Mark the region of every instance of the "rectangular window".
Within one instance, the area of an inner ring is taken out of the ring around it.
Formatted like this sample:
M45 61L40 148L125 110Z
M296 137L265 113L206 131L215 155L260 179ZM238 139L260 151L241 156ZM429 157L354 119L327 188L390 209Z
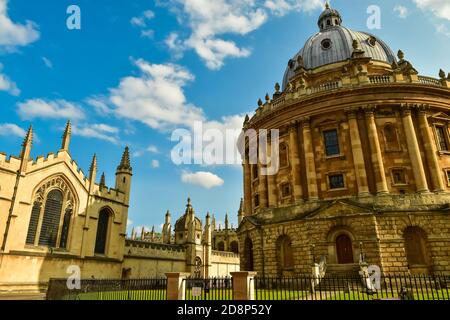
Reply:
M392 169L392 174L394 182L394 184L406 184L406 178L405 171L402 169L394 169L393 171Z
M326 153L326 156L332 156L339 155L340 153L339 142L338 137L338 133L336 129L325 131L323 133L324 137Z
M281 186L282 193L282 197L287 197L291 195L291 191L290 184L286 183Z
M446 131L445 127L441 126L437 126L436 129L437 136L438 140L438 143L440 151L449 151L447 137Z
M448 183L449 187L450 185L450 170L446 170L447 177Z
M344 180L344 176L341 174L337 175L330 175L329 177L329 181L330 189L340 189L345 188Z

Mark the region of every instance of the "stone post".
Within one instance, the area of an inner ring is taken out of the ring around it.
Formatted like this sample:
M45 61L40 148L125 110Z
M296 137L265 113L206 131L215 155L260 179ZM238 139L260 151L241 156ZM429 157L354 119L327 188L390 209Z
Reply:
M402 119L406 136L409 155L413 169L414 178L415 178L417 192L420 193L429 192L423 164L418 143L418 142L411 115L411 110L406 106L402 106Z
M355 173L359 196L365 196L369 195L369 192L364 157L356 115L356 109L346 109L348 120L353 158Z
M304 145L305 162L306 170L306 175L308 190L308 200L318 200L318 190L316 172L314 151L312 143L312 137L310 123L310 118L306 117L301 120L302 126L303 137Z
M419 118L420 128L424 142L425 153L429 167L432 182L433 186L433 191L438 192L444 192L445 188L441 173L437 156L437 149L434 141L432 132L430 126L428 122L426 108L422 107L419 111Z
M188 273L166 273L167 281L167 300L185 300L185 293L186 283L185 279L191 275Z
M255 279L254 279L258 272L231 272L233 284L233 300L255 300Z
M371 158L375 176L377 194L385 194L389 193L383 161L377 128L375 120L374 108L370 106L365 109L365 113L368 130L368 134L370 147L371 151Z

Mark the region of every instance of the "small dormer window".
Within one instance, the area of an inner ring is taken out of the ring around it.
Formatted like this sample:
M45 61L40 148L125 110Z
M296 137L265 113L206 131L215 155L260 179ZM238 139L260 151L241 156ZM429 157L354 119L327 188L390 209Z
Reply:
M332 44L331 40L329 39L325 39L321 42L321 46L323 50L327 50L331 48Z
M331 21L329 20L327 20L327 26L331 26Z

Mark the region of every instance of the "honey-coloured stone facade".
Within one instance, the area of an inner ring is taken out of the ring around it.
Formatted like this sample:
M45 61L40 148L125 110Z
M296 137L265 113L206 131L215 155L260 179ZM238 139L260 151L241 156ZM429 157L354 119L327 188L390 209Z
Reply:
M267 275L290 275L310 272L312 263L326 260L329 272L356 272L360 260L380 266L383 273L450 273L450 79L441 74L441 79L420 76L409 61L405 60L403 52L399 51L397 60L384 42L372 36L364 40L364 34L350 31L340 32L342 20L338 11L327 7L318 22L321 29L320 37L327 37L331 43L350 41L352 48L348 56L324 48L318 52L309 48L315 44L308 41L295 59L290 61L281 93L279 84L272 98L266 97L265 104L260 100L255 115L244 122L242 138L247 145L243 154L244 188L243 219L238 230L242 270ZM278 129L280 134L279 157L280 168L276 175L261 175L262 163L251 163L248 129L262 133L266 130ZM385 55L367 50L367 46L381 42ZM308 68L307 63L314 65L322 58L330 63ZM336 19L326 28L327 19Z

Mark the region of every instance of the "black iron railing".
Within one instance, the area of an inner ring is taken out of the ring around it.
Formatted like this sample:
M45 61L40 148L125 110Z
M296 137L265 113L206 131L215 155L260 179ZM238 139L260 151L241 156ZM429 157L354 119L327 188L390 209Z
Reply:
M185 281L185 294L186 300L233 300L233 286L231 277L213 277L211 278L187 278L182 281Z
M343 275L335 276L327 275L321 279L316 278L310 275L291 277L258 277L254 279L255 285L255 300L392 300L450 300L450 276L438 275L413 275L405 274L403 275L384 275L378 278L353 275Z
M47 292L47 300L166 300L167 286L167 279L163 278L154 278L152 279L106 280L80 280L79 285L75 282L68 282L67 279L50 279Z

